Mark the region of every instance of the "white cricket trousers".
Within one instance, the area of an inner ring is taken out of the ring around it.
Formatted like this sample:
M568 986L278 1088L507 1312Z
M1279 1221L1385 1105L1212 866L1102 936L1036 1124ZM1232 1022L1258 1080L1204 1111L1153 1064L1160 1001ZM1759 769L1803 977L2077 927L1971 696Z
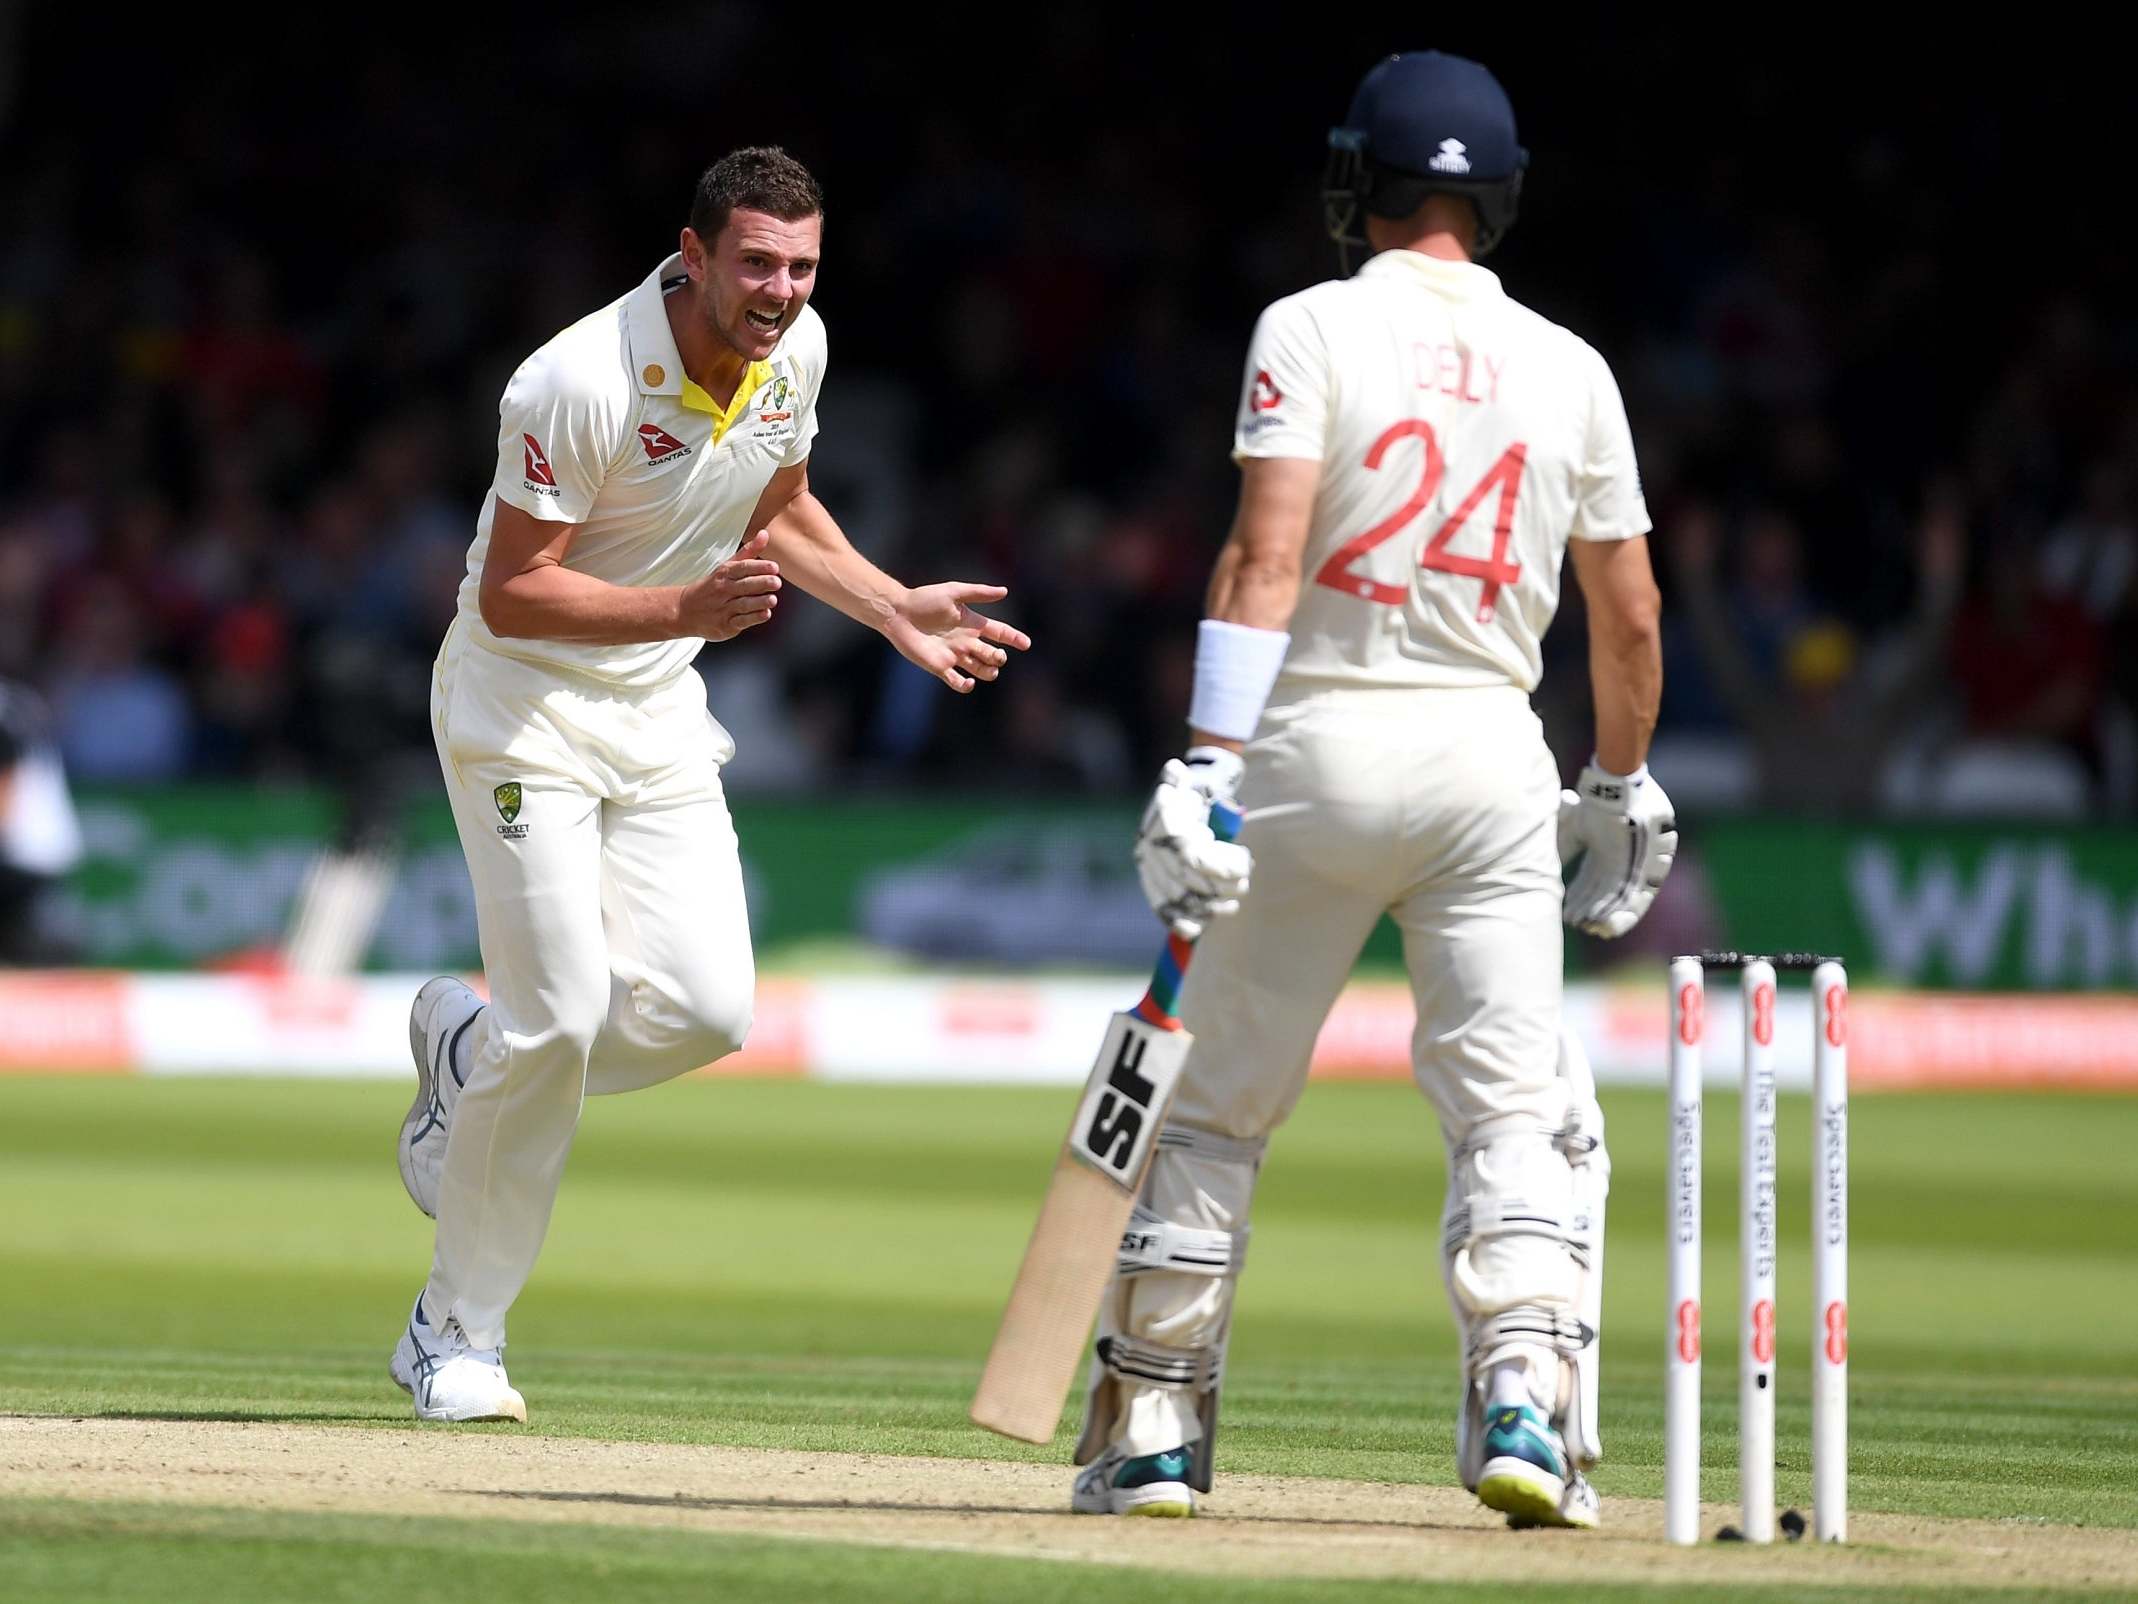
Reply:
M1386 912L1399 926L1417 1014L1411 1054L1415 1079L1436 1110L1451 1159L1450 1218L1467 1218L1522 1199L1517 1216L1569 1213L1570 1170L1548 1136L1568 1119L1568 1083L1559 1076L1563 891L1555 837L1559 778L1526 694L1510 686L1462 690L1337 690L1300 697L1268 710L1245 754L1243 840L1254 856L1251 888L1238 913L1209 924L1183 989L1179 1014L1194 1038L1168 1120L1173 1140L1154 1155L1140 1202L1149 1213L1180 1228L1234 1234L1228 1274L1156 1266L1117 1276L1101 1316L1101 1337L1123 1336L1181 1369L1210 1376L1223 1354L1263 1141L1289 1116L1305 1085L1316 1037L1376 923ZM1444 1234L1449 1301L1481 1364L1516 1356L1547 1386L1557 1355L1540 1343L1491 1341L1490 1319L1518 1308L1572 1309L1573 1264L1554 1236ZM1148 1357L1132 1355L1115 1374L1096 1367L1085 1442L1115 1441L1131 1454L1151 1454L1199 1438L1209 1398L1177 1380L1158 1382Z
M1412 1069L1452 1145L1485 1121L1514 1115L1555 1127L1565 1119L1565 1092L1557 1074L1563 959L1561 870L1555 842L1559 777L1526 694L1511 686L1455 690L1340 690L1309 695L1268 711L1247 751L1241 798L1248 811L1242 838L1255 855L1251 891L1239 915L1214 921L1199 944L1182 997L1182 1019L1196 1038L1170 1119L1239 1140L1264 1138L1288 1116L1304 1086L1316 1037L1379 917L1388 912L1400 931L1417 1014Z
M475 646L456 622L437 657L432 696L433 733L476 898L481 949L492 999L473 1036L470 1070L452 1117L439 1194L435 1257L424 1306L433 1324L453 1316L478 1348L503 1343L507 1312L532 1274L585 1096L649 1087L716 1060L741 1046L752 1020L754 969L737 845L719 774L734 745L706 708L703 682L693 670L654 690L630 691Z

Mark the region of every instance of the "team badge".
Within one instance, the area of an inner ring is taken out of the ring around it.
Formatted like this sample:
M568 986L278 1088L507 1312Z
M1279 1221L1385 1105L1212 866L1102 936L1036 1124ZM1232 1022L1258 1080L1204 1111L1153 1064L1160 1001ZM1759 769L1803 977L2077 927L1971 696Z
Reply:
M507 839L521 839L527 834L527 825L518 822L523 800L523 790L521 782L505 782L494 787L493 799L502 822L497 828L497 834Z

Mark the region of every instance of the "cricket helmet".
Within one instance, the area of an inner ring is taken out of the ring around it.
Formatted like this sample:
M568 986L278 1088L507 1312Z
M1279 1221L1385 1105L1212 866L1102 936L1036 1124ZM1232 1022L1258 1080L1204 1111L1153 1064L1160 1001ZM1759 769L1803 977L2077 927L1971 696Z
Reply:
M1518 142L1513 108L1502 86L1483 64L1437 51L1394 54L1377 63L1361 80L1343 124L1331 130L1323 195L1326 227L1348 269L1350 250L1367 248L1361 211L1386 218L1407 216L1431 193L1448 193L1470 199L1480 221L1474 254L1481 257L1495 247L1515 219L1528 154Z

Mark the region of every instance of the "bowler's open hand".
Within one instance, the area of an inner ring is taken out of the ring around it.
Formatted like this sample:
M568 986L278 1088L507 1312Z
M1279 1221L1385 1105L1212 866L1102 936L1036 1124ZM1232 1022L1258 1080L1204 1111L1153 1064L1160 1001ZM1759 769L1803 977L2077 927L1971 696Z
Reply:
M978 680L995 681L1011 650L1028 650L1030 637L1009 625L976 612L972 604L999 601L1007 595L1006 587L966 582L942 582L908 590L894 605L883 632L904 657L960 693L969 692Z

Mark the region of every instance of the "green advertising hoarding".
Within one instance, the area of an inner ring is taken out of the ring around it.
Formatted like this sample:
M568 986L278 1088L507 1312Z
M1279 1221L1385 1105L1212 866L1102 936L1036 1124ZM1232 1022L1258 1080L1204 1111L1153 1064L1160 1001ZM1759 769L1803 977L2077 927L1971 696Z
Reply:
M1846 953L1854 976L1929 987L1998 990L2091 990L2138 988L2138 833L2128 828L1966 823L1869 823L1752 820L1707 823L1689 843L1705 876L1720 940L1752 949L1809 948Z
M734 803L755 940L774 963L783 947L859 940L945 962L1116 966L1148 963L1157 928L1140 895L1128 851L1136 816L1133 804L971 806L927 801L802 802L759 798ZM279 944L306 873L339 819L334 798L322 791L180 786L139 791L91 790L77 798L87 853L51 909L58 931L88 964L130 968L179 968L230 962ZM472 892L447 807L442 798L406 809L393 882L366 963L373 969L467 968L479 963Z
M1689 831L1681 864L1650 922L1623 944L1576 943L1570 963L1609 964L1675 943L1842 951L1858 981L1975 989L2070 990L2138 987L2138 833L2118 828L1709 819ZM817 959L838 943L957 965L1136 968L1147 962L1154 934L1129 858L1136 806L1131 801L1052 805L921 799L833 801L744 798L734 803L756 940L768 963ZM143 792L90 791L79 800L88 851L54 913L86 963L168 969L220 962L278 943L307 870L338 816L326 792L189 787ZM395 879L366 962L379 970L471 967L478 963L471 889L442 798L406 816ZM1366 953L1369 963L1396 964L1400 947L1385 920Z
M86 854L49 913L62 939L90 965L132 968L183 968L228 961L279 943L307 872L341 817L333 794L314 789L187 786L149 790L86 789L76 797ZM448 810L441 797L435 808L415 808L405 820L394 879L369 962L382 969L468 966L477 961L472 894Z

